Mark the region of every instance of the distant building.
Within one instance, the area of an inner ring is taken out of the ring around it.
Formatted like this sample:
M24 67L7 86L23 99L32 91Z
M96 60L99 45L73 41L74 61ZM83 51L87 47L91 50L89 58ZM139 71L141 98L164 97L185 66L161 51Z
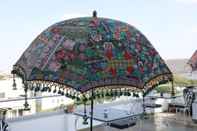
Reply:
M188 63L191 67L192 69L192 71L196 71L197 69L197 49L189 60Z
M16 117L24 115L24 110L23 112L24 106L24 88L23 90L21 79L17 79L16 81L17 86L17 90L13 90L12 83L13 85L13 80L10 78L6 78L8 79L0 80L0 99L1 105L0 103L0 108L11 108L11 109L8 113L8 117ZM37 112L46 111L51 110L58 107L66 105L70 103L73 103L73 100L70 99L65 97L66 96L49 97L43 98L41 97L50 96L54 96L54 94L50 93L42 93L40 92L36 94L36 97L32 92L28 92L28 96L29 100L28 99L28 104L30 104L31 110L26 114L33 114ZM35 98L39 97L38 98L38 99Z

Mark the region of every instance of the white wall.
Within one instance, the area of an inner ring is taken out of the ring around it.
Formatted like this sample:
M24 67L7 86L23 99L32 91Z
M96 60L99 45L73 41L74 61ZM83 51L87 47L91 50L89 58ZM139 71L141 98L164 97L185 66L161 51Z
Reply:
M23 117L21 120L11 120L9 123L9 127L10 131L69 131L68 128L66 115L62 113L57 114L49 115L48 114L45 116L41 116L37 115L36 117L30 116Z
M12 120L8 120L9 126L10 131L76 131L75 126L78 130L81 129L89 128L90 124L89 119L88 122L89 123L88 125L84 125L82 124L83 120L82 117L77 117L77 119L76 120L76 116L72 114L66 114L62 111L58 111L60 112L42 113L40 113L35 115L22 117L17 119ZM102 123L97 121L93 121L93 124L94 126L102 124Z
M18 95L24 94L24 90L22 86L22 82L21 79L16 78L17 90L13 90L13 85L12 87L13 83L13 79L9 78L5 80L0 80L0 92L5 92L5 98L15 98L20 96Z
M41 108L42 110L53 109L55 107L59 107L61 105L67 105L72 104L75 102L71 99L67 98L64 96L59 96L57 97L44 98L43 97L41 102L42 104ZM43 92L43 96L48 94L44 93Z

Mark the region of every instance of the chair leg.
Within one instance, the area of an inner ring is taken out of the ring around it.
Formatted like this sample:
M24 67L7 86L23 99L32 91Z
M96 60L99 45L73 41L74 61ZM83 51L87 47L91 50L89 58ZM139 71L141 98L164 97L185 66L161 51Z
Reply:
M180 111L177 107L175 110L175 113L181 112Z
M191 116L191 114L190 109L187 109L187 115L190 116Z

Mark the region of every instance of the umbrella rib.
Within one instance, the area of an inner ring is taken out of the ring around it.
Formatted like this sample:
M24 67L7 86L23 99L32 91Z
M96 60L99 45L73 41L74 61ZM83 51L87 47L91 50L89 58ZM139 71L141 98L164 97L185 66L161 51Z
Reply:
M49 56L45 64L43 65L42 70L44 69L53 55L59 46L60 46L64 39L64 37L62 37L52 52Z

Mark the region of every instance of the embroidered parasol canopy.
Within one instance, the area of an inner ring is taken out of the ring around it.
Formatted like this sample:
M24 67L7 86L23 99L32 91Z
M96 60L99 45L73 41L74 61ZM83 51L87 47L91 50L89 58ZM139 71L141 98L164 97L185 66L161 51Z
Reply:
M126 23L119 21L105 18L91 17L86 17L82 18L77 18L59 22L51 26L42 32L31 44L26 50L14 66L12 73L16 74L22 78L24 83L27 84L28 88L35 90L51 91L52 87L54 89L59 88L62 93L64 93L65 89L73 89L74 92L84 93L93 88L105 87L112 88L117 87L131 89L131 90L135 89L147 92L157 85L168 82L173 80L171 72L161 57L144 35L134 27ZM42 85L38 88L35 88L39 85Z

